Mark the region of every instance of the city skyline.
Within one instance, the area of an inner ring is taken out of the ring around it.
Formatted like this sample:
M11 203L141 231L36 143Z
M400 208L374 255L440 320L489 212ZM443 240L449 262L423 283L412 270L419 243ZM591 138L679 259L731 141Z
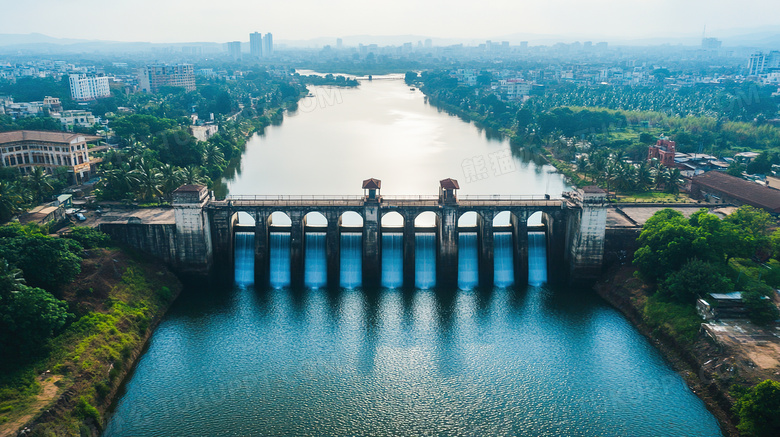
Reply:
M595 0L586 4L569 0L554 0L542 3L527 1L496 1L486 4L434 1L421 4L407 0L399 0L368 9L363 2L348 0L326 3L309 0L298 0L292 8L289 3L249 2L242 0L226 0L217 4L200 0L183 3L140 0L131 4L79 0L65 3L51 0L40 0L34 9L27 2L2 5L7 19L3 34L42 33L53 37L117 41L146 41L160 43L203 41L225 42L238 40L246 41L250 32L272 32L279 40L302 40L360 35L416 35L444 39L507 38L516 34L528 34L576 39L620 40L700 35L706 26L708 36L720 37L719 33L737 29L749 30L778 24L770 12L775 4L770 0L754 0L739 2L728 0L675 2L670 0ZM74 9L78 9L80 18L89 26L74 26L62 17L72 15ZM123 23L134 23L134 26L118 26L114 17L120 17Z

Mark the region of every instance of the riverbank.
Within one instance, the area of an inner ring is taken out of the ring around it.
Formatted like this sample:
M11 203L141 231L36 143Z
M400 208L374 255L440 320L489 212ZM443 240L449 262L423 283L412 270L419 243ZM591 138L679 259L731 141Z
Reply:
M692 341L688 341L667 324L656 325L648 316L646 310L651 289L633 274L636 268L627 266L608 272L594 287L598 294L623 313L648 340L659 350L675 369L686 381L691 390L699 396L720 423L724 434L730 436L739 436L736 427L736 419L732 413L735 400L730 391L736 386L749 387L767 379L779 380L776 366L763 366L740 342L729 344L718 340L701 329ZM753 325L753 329L761 330Z
M69 305L69 311L79 317L64 332L51 341L46 356L5 376L4 383L0 388L0 436L33 435L82 436L97 436L101 432L105 413L111 404L122 382L133 367L158 323L183 288L178 279L164 267L130 251L111 248L88 250L82 262L82 273L63 290L63 298Z

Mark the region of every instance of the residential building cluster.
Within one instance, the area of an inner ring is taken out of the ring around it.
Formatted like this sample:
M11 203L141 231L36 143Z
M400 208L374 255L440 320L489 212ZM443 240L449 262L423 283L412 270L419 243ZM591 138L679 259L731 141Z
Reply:
M0 115L6 115L15 120L32 117L50 117L60 121L63 129L71 130L76 126L88 128L102 122L100 118L93 115L90 111L82 110L63 110L60 99L55 97L47 96L41 101L35 102L14 102L13 98L9 96L0 96Z

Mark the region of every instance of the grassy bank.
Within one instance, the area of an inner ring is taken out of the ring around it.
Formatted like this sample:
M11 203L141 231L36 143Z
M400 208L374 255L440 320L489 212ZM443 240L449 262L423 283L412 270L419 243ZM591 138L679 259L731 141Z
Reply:
M103 416L122 380L143 348L146 341L168 307L181 290L181 285L174 275L158 264L153 264L140 257L118 249L94 249L87 252L82 262L82 273L62 291L74 320L66 330L50 341L41 356L0 377L0 436L15 435L20 428L29 427L33 435L60 436L98 435L103 426Z

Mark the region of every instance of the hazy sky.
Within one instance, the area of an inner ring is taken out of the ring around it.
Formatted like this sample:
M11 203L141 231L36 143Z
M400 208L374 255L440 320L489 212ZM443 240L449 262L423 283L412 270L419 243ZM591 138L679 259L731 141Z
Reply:
M780 25L780 6L776 0L501 0L494 1L392 0L383 1L357 0L124 0L0 0L0 33L41 33L56 37L130 41L170 42L248 40L248 33L253 31L272 32L276 40L357 35L390 35L411 34L448 38L495 38L515 33L555 34L592 39L631 38L658 36L699 35L706 23L709 35L716 36L719 30Z

